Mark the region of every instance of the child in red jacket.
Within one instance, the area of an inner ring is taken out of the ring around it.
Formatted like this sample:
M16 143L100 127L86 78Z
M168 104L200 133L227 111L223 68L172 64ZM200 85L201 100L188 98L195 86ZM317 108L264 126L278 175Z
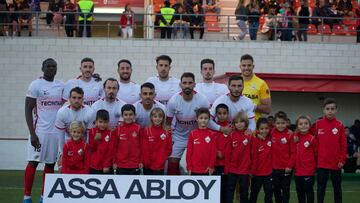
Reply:
M83 123L79 121L73 121L70 125L69 129L71 137L71 139L66 142L63 148L62 163L62 168L61 172L65 174L88 174L89 170L90 156L88 147L86 143L84 142L82 138L84 134L85 127Z
M115 142L114 165L114 168L117 168L115 173L122 175L139 175L143 166L142 158L140 134L140 125L135 123L135 107L130 104L126 104L121 108L121 112L123 119L123 124L116 128L113 133L114 133L116 141Z
M318 184L317 191L317 203L323 203L324 199L327 182L330 173L334 191L334 202L338 203L342 202L341 175L341 170L345 163L347 152L347 145L345 132L345 128L342 122L336 119L335 115L337 111L337 104L335 99L331 98L327 98L324 100L323 107L324 117L316 121L312 127L312 131L314 135L317 140L318 145L317 166L318 170L317 183Z
M215 170L214 175L220 175L221 177L221 202L223 203L225 202L226 180L227 177L224 172L225 172L225 158L226 150L231 143L230 142L230 135L227 135L221 132L217 132L216 135L216 148L217 152L215 166ZM230 126L231 124L228 120L229 110L228 106L226 104L220 103L222 104L217 105L215 109L216 113L217 122L220 126L225 127Z
M309 117L305 116L299 116L296 122L297 131L296 134L299 140L296 144L296 155L293 160L295 167L295 176L296 190L299 203L314 203L314 192L313 188L314 182L314 177L316 166L317 143L315 137L309 132L310 128L310 121Z
M91 153L90 174L113 174L113 170L111 169L113 161L112 162L114 150L114 139L111 130L109 130L109 114L107 110L102 109L96 112L96 118L96 122L95 120L96 127L90 129L89 134L89 145Z
M166 121L165 112L160 108L154 108L150 113L151 125L147 127L141 132L141 136L143 140L142 144L144 165L144 175L164 175L164 171L165 163L172 151L172 144L171 133L165 129Z
M208 123L210 119L210 113L208 108L200 108L196 111L196 115L198 126L198 128L191 131L189 135L187 146L187 152L186 156L187 170L189 175L212 175L214 171L215 164L216 158L216 141L215 132L207 128Z
M235 129L230 136L230 145L227 146L226 153L226 162L225 171L228 175L227 179L226 192L226 203L232 203L233 201L236 184L239 182L240 190L240 203L246 202L245 203L249 202L249 198L248 191L250 182L251 156L251 144L253 139L252 135L247 134L244 132L248 129L249 122L248 118L246 114L240 111L234 118L233 122Z
M271 146L272 165L273 173L272 171L273 183L273 190L275 198L275 203L288 203L290 198L290 187L292 175L292 168L291 161L295 155L295 145L293 137L292 132L288 130L287 125L287 116L285 112L280 111L275 114L274 120L275 127L271 131L270 136L271 134L272 148Z
M272 144L270 135L269 130L270 132L270 127L267 118L259 118L256 124L257 133L257 137L253 139L251 157L251 173L253 176L251 180L251 184L250 203L256 203L258 195L262 186L263 186L265 195L264 200L265 203L272 203L272 167L271 150Z

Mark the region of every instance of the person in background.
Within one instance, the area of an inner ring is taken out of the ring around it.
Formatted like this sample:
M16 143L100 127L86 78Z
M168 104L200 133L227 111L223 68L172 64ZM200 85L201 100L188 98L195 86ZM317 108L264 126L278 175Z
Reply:
M183 33L182 38L184 39L189 31L189 18L186 14L185 9L183 5L178 5L175 10L173 29L173 34L174 38L177 38L177 32L181 29Z
M353 7L351 0L339 0L338 4L337 5L337 9L341 15L347 16L351 16L352 17L353 15L353 11L352 13Z
M358 145L355 137L350 131L349 127L345 127L345 132L347 139L347 159L355 158L356 160L356 173L360 173L360 149Z
M62 12L63 7L64 9L63 1L59 0L52 0L49 2L48 13L46 13L46 19L47 27L50 28L53 20L54 15L59 12Z
M248 32L247 26L246 25L247 15L249 14L249 10L248 9L245 5L245 1L243 0L239 0L235 11L236 19L237 26L240 28L240 32L238 36L234 36L233 39L236 40L243 40L246 35Z
M301 6L298 8L296 13L298 17L299 27L297 35L298 35L298 40L301 41L307 41L307 34L308 26L310 22L310 20L308 17L312 16L312 12L310 8L308 6L308 1L306 0L301 0Z
M0 13L0 32L2 36L7 36L9 35L8 28L9 20L9 13ZM6 1L7 0L0 0L0 12L7 12L9 11L9 7Z
M202 8L202 7L197 4L193 7L190 17L190 31L191 39L194 39L194 30L199 30L200 32L200 37L198 38L202 39L204 34L204 25L205 19L204 12Z
M78 9L79 15L78 19L79 23L79 28L78 37L83 37L84 33L84 28L86 32L86 37L91 37L91 24L94 18L93 16L94 8L94 4L92 0L80 0L78 3Z
M134 13L131 8L129 4L126 4L125 7L125 9L121 16L120 21L121 33L123 38L132 38L133 36L133 29L135 25L134 17L135 19Z
M160 18L161 37L161 39L165 39L165 38L169 39L171 38L172 30L172 24L170 23L174 22L173 17L174 19L175 8L174 10L171 6L170 8L170 1L164 1L164 8L163 6L160 10L161 15Z
M63 11L65 12L65 30L67 37L74 37L75 21L75 16L74 12L76 12L76 5L71 2L71 0L66 0L65 3Z
M256 40L257 38L257 34L259 26L259 22L260 14L259 6L257 2L257 0L251 0L250 4L247 6L249 11L248 16L249 14L248 20L249 24L249 28L250 38L252 40Z

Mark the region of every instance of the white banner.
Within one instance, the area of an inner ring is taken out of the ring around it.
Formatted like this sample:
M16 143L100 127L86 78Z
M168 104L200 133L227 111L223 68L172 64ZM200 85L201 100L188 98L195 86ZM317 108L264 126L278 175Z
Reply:
M47 174L46 178L44 196L44 203L134 203L157 203L163 201L170 203L196 202L201 203L220 203L220 176L141 176L119 175L82 175L60 174Z

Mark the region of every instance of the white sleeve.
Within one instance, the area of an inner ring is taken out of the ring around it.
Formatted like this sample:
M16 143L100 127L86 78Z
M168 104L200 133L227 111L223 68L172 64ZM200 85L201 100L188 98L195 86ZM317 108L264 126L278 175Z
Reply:
M86 114L85 125L86 129L90 129L94 127L95 123L94 124L93 118L94 112L93 114L93 109L89 107L87 112Z
M72 88L72 85L70 81L66 82L66 83L64 87L62 98L67 101L69 100L70 92Z
M29 86L28 91L27 89L26 97L34 98L35 99L39 97L39 95L38 86L36 81L33 81Z
M210 118L208 125L209 128L217 131L220 131L221 126L217 124L214 120Z
M220 96L219 98L215 100L210 109L210 111L211 117L215 119L216 117L216 106L219 105L219 100Z
M63 111L59 111L62 109L60 109L57 114L55 124L56 129L56 133L58 137L59 141L59 151L62 152L63 147L65 143L65 134L66 128L64 120L63 122L63 118L64 116Z
M251 102L250 101L248 107L249 105L249 107L246 112L249 119L249 127L248 127L251 131L255 131L256 127L255 116L255 114L253 110L254 108L254 104Z
M172 96L174 97L171 97L167 104L166 115L168 117L174 117L175 115L175 97L177 95Z

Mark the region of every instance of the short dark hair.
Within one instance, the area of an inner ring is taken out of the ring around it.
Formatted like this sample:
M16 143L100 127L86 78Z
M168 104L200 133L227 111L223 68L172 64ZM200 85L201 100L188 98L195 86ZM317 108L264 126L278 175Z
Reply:
M117 66L118 65L119 68L121 62L122 64L123 62L126 63L130 65L131 68L132 66L131 62L127 59L122 59L118 62Z
M96 116L96 120L100 120L100 119L105 121L109 121L109 113L108 111L104 109L101 109L97 111Z
M258 119L256 123L256 129L259 129L260 125L263 124L269 124L268 121L268 119L263 117L262 117Z
M123 112L126 111L133 111L134 115L136 112L134 105L130 104L126 104L122 106L121 110L121 114L125 113Z
M209 109L205 107L200 107L202 108L198 108L196 111L196 115L197 119L201 114L207 114L210 119L210 113Z
M171 4L169 0L165 0L164 3L164 7L170 7Z
M253 57L249 54L245 54L241 56L240 62L244 60L251 60L253 63L254 61Z
M93 62L91 63L95 64L93 59L88 57L86 57L81 60L81 64L85 62Z
M324 107L329 104L335 104L336 108L337 107L337 103L335 99L333 98L327 97L329 98L325 98L323 102L323 107Z
M75 87L70 90L69 97L71 96L72 92L75 92L82 95L83 97L84 93L84 92L82 88L77 86L78 87Z
M156 60L157 65L160 60L165 60L169 62L169 66L170 64L171 66L172 60L168 55L161 55L157 57Z
M117 79L113 78L109 78L105 80L103 84L103 88L105 88L107 81L116 81L117 82L117 86L119 90L119 81L118 83Z
M234 74L236 75L231 75L228 80L228 84L230 85L231 81L236 80L241 80L243 84L243 77L240 75Z
M189 72L186 72L182 74L181 77L181 82L183 78L185 77L189 77L192 78L195 82L195 75L193 73Z
M57 66L57 62L52 58L48 58L44 60L42 64L42 68L43 68L49 63L55 63Z
M275 120L278 119L282 119L286 121L288 119L287 114L283 111L279 111L275 114L274 118Z
M214 69L215 69L215 64L214 60L208 58L206 59L201 60L200 66L200 70L202 70L202 68L203 64L208 63L212 64Z
M155 89L155 86L153 84L149 82L146 82L142 84L140 90L141 90L145 87L149 88L150 89Z
M220 104L218 104L215 109L216 114L217 113L219 109L224 109L228 112L229 112L229 108L226 104L222 103Z

